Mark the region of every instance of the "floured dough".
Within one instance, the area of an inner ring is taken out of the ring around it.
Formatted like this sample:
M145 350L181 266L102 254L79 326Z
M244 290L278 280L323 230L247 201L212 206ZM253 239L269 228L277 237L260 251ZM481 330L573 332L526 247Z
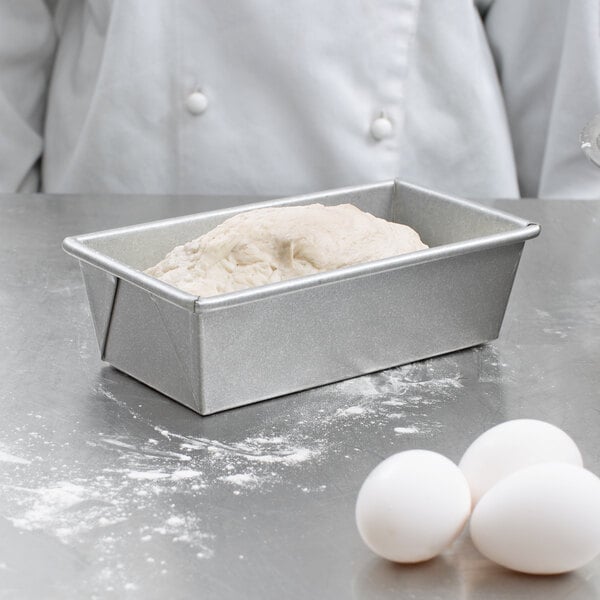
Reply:
M328 207L319 204L306 206L278 207L253 210L235 215L204 235L172 250L162 261L145 272L194 295L206 297L258 286L423 249L427 247L411 227L380 219L349 204Z

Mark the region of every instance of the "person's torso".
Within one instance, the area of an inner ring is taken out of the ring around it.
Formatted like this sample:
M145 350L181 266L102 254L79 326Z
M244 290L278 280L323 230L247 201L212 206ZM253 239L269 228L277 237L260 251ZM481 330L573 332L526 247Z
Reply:
M45 191L90 192L289 194L400 177L458 193L516 195L510 145L495 75L475 9L468 0L444 3L428 0L305 0L301 2L191 0L59 0L56 12L59 43L48 104L43 178ZM383 116L388 126L373 131L373 122Z

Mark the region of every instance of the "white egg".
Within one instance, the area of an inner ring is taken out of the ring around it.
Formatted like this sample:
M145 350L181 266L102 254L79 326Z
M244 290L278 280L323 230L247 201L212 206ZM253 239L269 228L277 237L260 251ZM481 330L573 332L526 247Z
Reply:
M530 574L555 574L571 571L585 565L600 553L600 479L586 469L563 463L544 463L522 469L503 479L482 497L471 516L470 531L473 542L480 552L493 561L508 568Z
M356 521L360 535L366 544L377 554L392 561L411 563L428 560L443 551L460 533L470 513L470 493L468 484L459 468L447 458L437 453L424 450L411 450L396 454L383 461L371 472L361 487L356 504Z
M580 451L573 440L563 431L552 424L537 420L521 419L505 422L490 429L477 438L467 449L459 463L460 468L469 482L474 506L485 493L501 479L522 468L545 462L563 462L581 467L583 463Z

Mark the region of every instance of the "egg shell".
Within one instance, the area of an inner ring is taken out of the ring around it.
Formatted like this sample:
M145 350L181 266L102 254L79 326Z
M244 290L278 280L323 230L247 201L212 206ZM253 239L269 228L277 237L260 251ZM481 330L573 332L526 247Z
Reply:
M410 563L428 560L443 551L460 533L470 513L470 491L464 476L455 464L447 458L437 453L425 450L411 450L396 454L383 461L368 475L359 492L356 507L356 520L359 532L365 543L377 554L391 561Z
M502 423L488 430L477 438L467 450L458 464L470 484L473 506L479 501L483 494L499 481L519 469L543 462L563 462L581 467L583 463L580 451L574 441L561 429L547 422L530 419L518 419Z
M470 532L473 543L487 558L510 569L531 574L557 574L574 570L586 564L600 553L600 479L588 470L564 463L544 463L522 469L503 479L482 497L471 517Z

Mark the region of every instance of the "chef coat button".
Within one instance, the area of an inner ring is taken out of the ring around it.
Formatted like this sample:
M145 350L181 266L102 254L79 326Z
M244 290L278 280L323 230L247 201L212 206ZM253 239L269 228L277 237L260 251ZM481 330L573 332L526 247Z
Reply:
M393 126L391 122L388 118L383 115L381 115L372 122L370 131L374 139L379 141L391 136L393 131Z
M199 115L203 113L206 109L208 105L208 100L205 94L199 91L195 91L188 96L185 103L187 109L191 114L195 115Z

